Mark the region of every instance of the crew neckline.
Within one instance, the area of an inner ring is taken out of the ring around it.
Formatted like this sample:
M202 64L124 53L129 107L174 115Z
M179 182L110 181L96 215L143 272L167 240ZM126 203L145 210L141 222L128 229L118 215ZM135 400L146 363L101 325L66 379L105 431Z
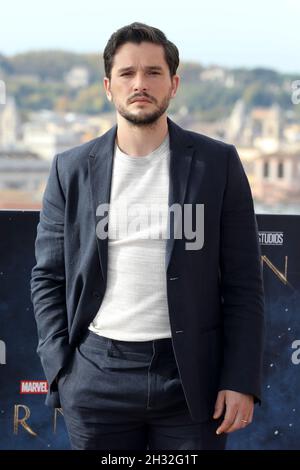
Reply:
M139 165L148 164L153 161L161 158L166 155L169 147L169 132L165 138L162 142L158 147L148 154L144 156L132 156L125 153L121 150L117 144L117 142L115 139L115 155L118 159L129 162L135 165Z

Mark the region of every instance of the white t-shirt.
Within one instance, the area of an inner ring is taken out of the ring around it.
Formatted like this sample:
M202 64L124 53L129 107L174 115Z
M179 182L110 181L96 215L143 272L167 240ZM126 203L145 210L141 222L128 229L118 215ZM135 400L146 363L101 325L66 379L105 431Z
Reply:
M171 337L171 332L167 300L165 257L167 230L170 152L169 147L169 134L159 147L146 156L130 156L124 153L115 144L108 225L108 259L107 288L101 305L89 329L102 336L127 341L143 341Z

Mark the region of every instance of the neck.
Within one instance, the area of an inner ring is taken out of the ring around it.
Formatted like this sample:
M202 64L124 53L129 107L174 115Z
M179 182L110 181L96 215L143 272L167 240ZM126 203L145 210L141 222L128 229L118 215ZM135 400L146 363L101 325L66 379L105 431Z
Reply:
M167 136L168 130L167 116L164 114L153 124L145 126L137 126L132 124L121 116L117 114L117 144L121 151L131 156L146 156L160 146L160 145Z

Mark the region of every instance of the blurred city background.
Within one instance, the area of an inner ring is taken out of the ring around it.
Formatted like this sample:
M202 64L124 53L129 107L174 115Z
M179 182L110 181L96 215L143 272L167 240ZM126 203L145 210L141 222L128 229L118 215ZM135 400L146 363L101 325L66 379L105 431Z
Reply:
M51 161L56 154L100 135L115 123L115 111L107 100L103 88L104 71L102 53L109 36L118 28L134 21L141 21L162 29L179 49L181 62L178 72L181 77L181 84L176 98L170 102L169 116L183 127L236 145L251 186L257 213L275 213L300 214L300 102L295 91L300 75L300 61L297 55L297 18L300 12L300 1L278 1L275 8L268 0L262 4L256 0L244 6L234 0L223 3L214 1L207 5L187 0L179 7L173 2L152 1L148 6L134 0L121 4L101 5L89 0L79 7L68 1L62 2L55 0L43 11L41 3L31 0L22 5L12 0L1 13L0 54L0 209L40 209Z

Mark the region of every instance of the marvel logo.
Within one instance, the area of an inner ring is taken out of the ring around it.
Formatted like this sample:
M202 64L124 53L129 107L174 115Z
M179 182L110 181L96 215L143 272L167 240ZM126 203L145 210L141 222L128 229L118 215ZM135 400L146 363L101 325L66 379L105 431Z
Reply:
M20 394L47 394L48 390L48 382L46 381L26 381L24 380L20 382Z

